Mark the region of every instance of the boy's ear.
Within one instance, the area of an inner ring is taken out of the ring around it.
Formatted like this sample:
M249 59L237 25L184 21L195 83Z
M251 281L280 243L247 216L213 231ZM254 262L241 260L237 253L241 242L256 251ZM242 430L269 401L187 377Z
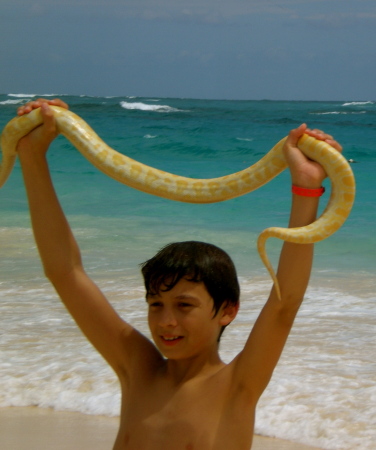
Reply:
M233 321L237 314L239 309L239 303L235 305L226 302L222 307L220 319L220 325L225 326L229 324Z

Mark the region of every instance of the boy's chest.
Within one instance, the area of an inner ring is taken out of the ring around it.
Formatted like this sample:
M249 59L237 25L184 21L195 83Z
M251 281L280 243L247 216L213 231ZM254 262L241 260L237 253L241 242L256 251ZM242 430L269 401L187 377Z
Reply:
M162 385L157 386L144 389L138 392L135 396L131 395L127 407L130 419L142 423L151 429L171 429L172 423L177 428L181 423L193 425L202 423L201 418L204 417L212 422L218 419L218 413L225 401L225 392L218 392L218 390L204 384L196 383L195 384L182 386L176 389L172 389Z
M211 383L203 382L188 383L176 389L172 389L162 383L156 386L149 386L140 391L133 392L124 400L121 431L122 438L127 442L127 446L118 448L153 450L174 450L187 449L196 450L216 448L222 448L215 444L217 440L221 440L221 430L228 430L231 413L233 406L226 383L221 386L216 380Z

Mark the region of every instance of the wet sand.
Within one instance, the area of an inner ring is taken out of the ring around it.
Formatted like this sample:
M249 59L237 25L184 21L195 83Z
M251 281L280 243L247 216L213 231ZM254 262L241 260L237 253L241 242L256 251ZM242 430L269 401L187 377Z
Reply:
M0 426L1 448L5 450L39 450L43 449L54 450L111 450L114 442L118 426L118 418L89 415L72 412L59 412L49 409L26 407L8 407L0 409ZM305 445L277 439L255 436L252 450L313 450L316 448Z

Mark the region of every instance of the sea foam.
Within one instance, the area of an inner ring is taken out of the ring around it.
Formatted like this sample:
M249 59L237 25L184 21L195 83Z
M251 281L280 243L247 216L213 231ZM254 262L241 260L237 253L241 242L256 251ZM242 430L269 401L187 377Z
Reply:
M375 103L371 101L355 101L353 102L347 102L342 105L343 106L353 106L366 105L368 104L372 105Z
M1 100L0 105L6 105L19 104L23 102L25 100L23 99L20 99L16 100L8 100L2 101Z
M124 109L133 110L149 111L162 112L175 112L180 110L167 105L151 105L140 102L129 102L123 101L119 103Z
M11 93L7 95L10 97L12 97L27 98L25 97L30 98L34 97L38 94L24 94L20 93L18 94L13 94Z

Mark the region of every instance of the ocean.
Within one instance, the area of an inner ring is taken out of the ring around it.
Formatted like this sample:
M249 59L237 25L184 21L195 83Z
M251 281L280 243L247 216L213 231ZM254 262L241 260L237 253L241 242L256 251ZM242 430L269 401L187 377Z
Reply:
M305 121L311 128L320 128L334 135L343 144L345 157L354 161L352 165L357 184L356 200L350 216L342 228L328 239L317 244L311 283L282 357L270 383L258 405L255 431L259 434L291 440L326 449L376 449L376 160L376 101L313 102L235 101L125 97L90 97L82 95L62 97L111 147L143 163L176 174L197 178L212 178L241 170L256 162L293 128ZM240 312L234 323L226 330L221 342L221 355L227 363L240 351L271 287L271 281L257 253L256 240L259 233L268 226L287 226L290 202L290 180L287 171L255 192L223 203L196 205L174 202L139 192L108 178L87 162L62 136L50 148L49 160L57 191L82 251L85 267L122 316L147 335L146 308L139 265L167 243L179 240L203 240L220 246L232 256L237 267L242 291ZM98 415L118 415L120 402L119 387L114 373L84 339L43 275L32 236L20 168L17 162L14 170L0 194L0 406L33 406ZM16 107L35 97L27 94L2 94L0 98L0 131L15 114ZM268 252L275 266L281 242L268 242ZM322 210L329 197L328 193L322 197Z

